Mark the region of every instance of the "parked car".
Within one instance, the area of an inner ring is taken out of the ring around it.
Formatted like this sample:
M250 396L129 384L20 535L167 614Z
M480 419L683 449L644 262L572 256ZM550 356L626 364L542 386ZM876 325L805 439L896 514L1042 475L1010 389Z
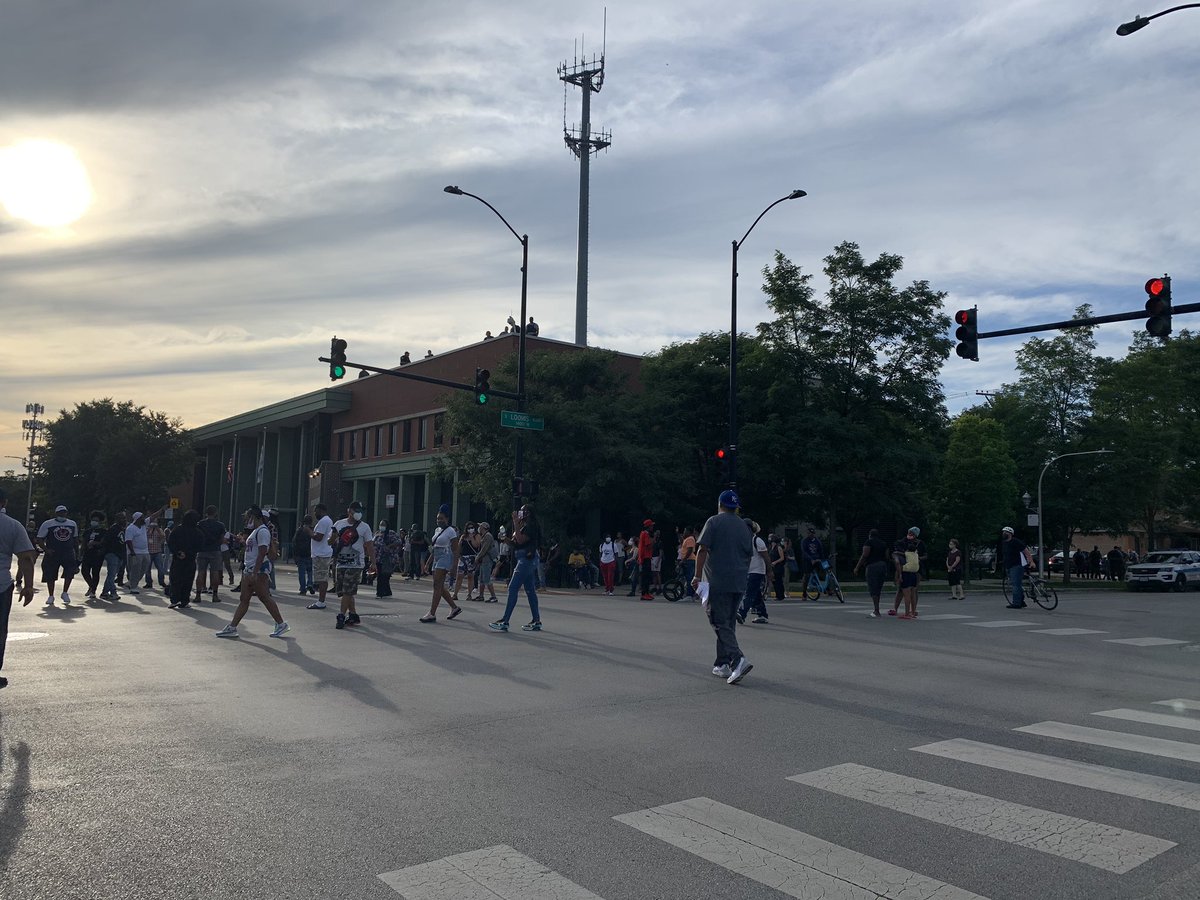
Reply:
M1048 571L1052 573L1059 573L1063 572L1064 552L1060 551L1050 557L1047 564Z
M1132 590L1153 589L1183 591L1192 588L1200 589L1200 552L1181 549L1151 551L1138 563L1128 567L1127 574L1128 587Z

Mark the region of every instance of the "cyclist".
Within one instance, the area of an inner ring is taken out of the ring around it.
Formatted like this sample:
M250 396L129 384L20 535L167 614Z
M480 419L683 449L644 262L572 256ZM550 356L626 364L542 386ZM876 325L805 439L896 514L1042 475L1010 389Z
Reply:
M803 576L806 580L811 574L816 573L819 579L822 575L821 563L825 558L825 553L822 541L817 536L814 528L809 526L806 538L801 542L801 551L803 559ZM828 586L824 594L829 595Z
M1008 575L1012 590L1012 599L1006 608L1021 609L1027 606L1024 599L1023 578L1026 569L1032 565L1032 560L1026 545L1015 537L1014 529L1010 526L1006 526L1002 529L1001 542L1002 564Z

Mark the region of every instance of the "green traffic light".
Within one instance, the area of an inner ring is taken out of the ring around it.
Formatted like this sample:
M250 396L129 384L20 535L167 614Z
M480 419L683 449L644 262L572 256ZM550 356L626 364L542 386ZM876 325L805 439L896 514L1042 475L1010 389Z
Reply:
M488 403L489 398L488 394L480 392L482 393L477 394L477 403L480 405L484 405Z
M335 365L333 368L333 374L335 379L341 379L345 377L346 371L346 367L339 365Z

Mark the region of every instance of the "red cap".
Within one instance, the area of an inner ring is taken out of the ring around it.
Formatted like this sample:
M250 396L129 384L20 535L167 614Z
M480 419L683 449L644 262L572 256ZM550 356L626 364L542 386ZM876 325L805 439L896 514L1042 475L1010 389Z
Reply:
M644 520L643 525L645 527L649 527L654 525L654 520L647 518L649 519Z

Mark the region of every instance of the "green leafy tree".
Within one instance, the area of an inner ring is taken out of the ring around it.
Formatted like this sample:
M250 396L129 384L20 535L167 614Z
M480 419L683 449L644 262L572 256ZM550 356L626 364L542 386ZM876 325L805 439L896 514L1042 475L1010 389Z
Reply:
M169 488L191 476L195 455L187 434L178 421L128 401L118 403L109 398L78 404L72 410L62 410L58 418L48 423L45 446L39 457L40 477L53 504L62 503L75 511L97 508L108 510L155 507L162 503Z
M994 545L1000 529L1010 516L1017 491L1017 469L1003 428L1000 423L971 412L964 412L951 423L949 441L943 463L940 490L940 528L950 537L958 537L965 555L969 546Z

